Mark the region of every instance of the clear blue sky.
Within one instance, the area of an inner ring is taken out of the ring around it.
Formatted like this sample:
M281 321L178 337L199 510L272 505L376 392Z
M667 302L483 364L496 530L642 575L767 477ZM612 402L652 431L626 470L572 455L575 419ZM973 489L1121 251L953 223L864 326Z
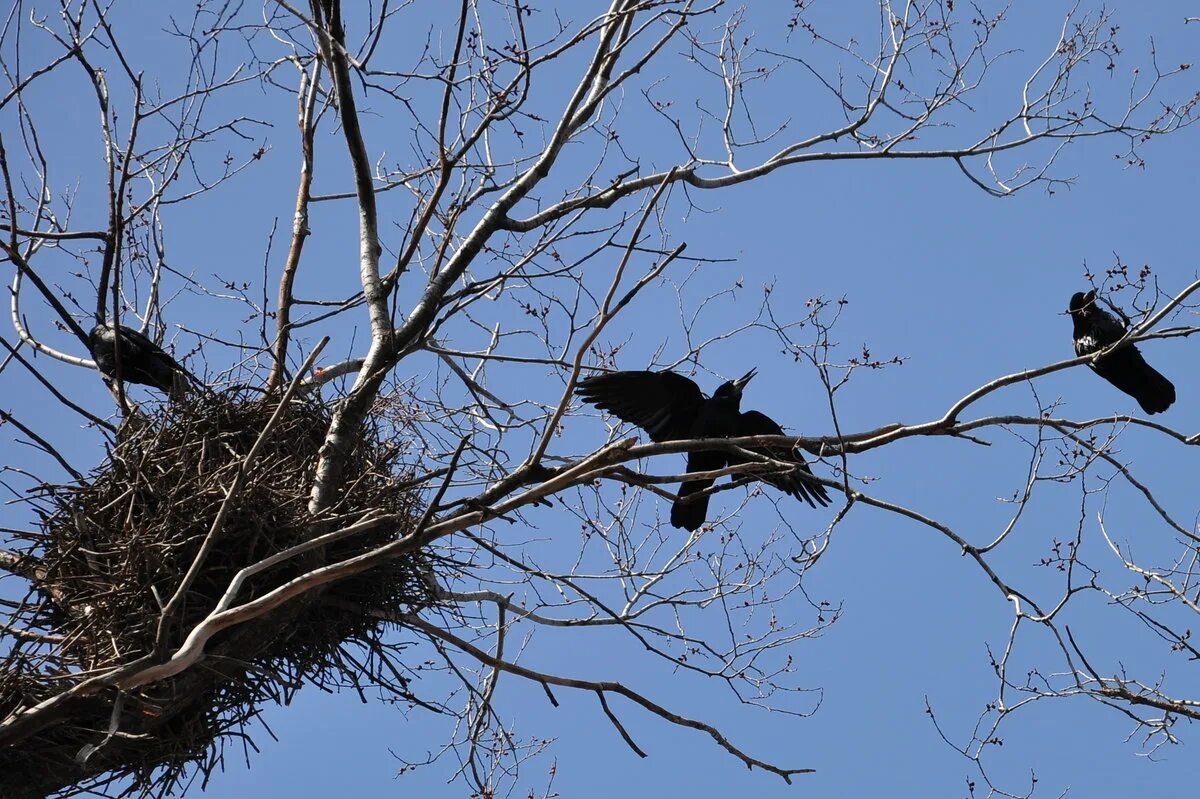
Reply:
M1000 201L971 186L951 163L815 164L731 190L695 196L708 214L668 206L670 234L693 254L735 260L710 266L683 289L687 304L741 280L743 287L713 309L700 326L712 332L752 316L764 284L773 282L776 305L797 319L812 296L850 299L835 335L850 356L865 342L876 356L903 355L905 366L859 374L840 398L840 424L850 430L936 418L966 392L990 378L1071 355L1067 299L1084 286L1084 265L1101 270L1115 259L1151 266L1164 290L1175 291L1196 278L1194 185L1199 159L1194 131L1150 143L1146 168L1122 169L1116 139L1083 143L1064 154L1059 173L1079 176L1071 190L1031 191ZM971 562L931 530L861 507L838 530L828 553L805 580L810 596L844 606L844 616L822 636L794 648L800 684L822 690L819 712L803 720L739 705L719 685L669 670L625 641L605 634L536 635L521 663L573 676L620 679L680 713L712 722L750 754L782 764L817 768L790 787L772 775L750 771L698 733L672 727L618 700L613 704L649 758L639 759L626 748L591 696L557 690L561 707L551 708L539 687L501 680L497 706L525 734L558 739L546 755L523 766L518 791L538 790L555 763L554 789L564 796L964 796L975 771L939 739L924 711L927 697L947 734L962 741L995 689L986 647L1004 647L1012 608ZM446 784L453 760L397 777L396 752L415 761L445 740L446 723L423 712L306 689L290 708L268 708L264 716L279 740L261 734L248 771L231 747L226 772L194 795L215 797L462 796L463 783ZM1047 701L1011 718L990 764L1000 785L1020 790L1029 768L1038 773L1038 796L1114 797L1182 795L1200 778L1191 726L1178 725L1185 744L1145 757L1127 719L1084 699ZM168 215L169 253L177 269L250 281L261 292L262 249L273 220L280 220L268 281L272 299L291 213L296 165L292 101L275 92L250 112L271 117L276 127L255 137L273 147L261 165L198 202ZM975 542L989 540L1003 525L1008 508L997 501L1024 485L1027 452L997 431L988 450L961 440L902 443L857 460L856 471L878 477L870 492L908 504L954 526ZM814 370L781 353L773 337L752 331L733 344L715 346L705 353L703 389L758 365L746 401L803 434L829 434L832 422ZM1121 662L1150 680L1166 665L1176 693L1194 697L1200 685L1194 667L1113 608L1091 599L1074 622L1111 673ZM1058 591L1055 575L1034 566L1054 538L1070 537L1079 519L1077 486L1047 488L998 562L1016 582L1050 604ZM305 261L301 294L337 294L354 287L357 225L352 203L322 206ZM1189 3L1164 2L1121 11L1122 70L1143 60L1153 34L1163 64L1194 59L1200 25L1183 25ZM642 298L605 333L605 342L625 341L620 366L641 369L661 345L667 362L682 352L673 290L665 285ZM70 123L47 133L61 179L95 168L94 110L76 74L64 72L61 95L39 95ZM1183 519L1193 517L1195 453L1131 432L1121 447ZM1163 420L1185 433L1200 429L1194 340L1174 340L1145 346L1155 365L1175 382L1180 399ZM1062 397L1065 413L1078 418L1135 410L1133 402L1080 368L1038 381L1041 398ZM1030 58L1049 45L1068 3L1015 6L1003 35ZM541 562L568 558L577 542L577 521L556 510L531 512L535 530L510 533L545 540ZM161 19L141 20L124 8L120 26L144 66L173 58ZM243 309L183 296L169 322L228 334ZM1123 487L1109 502L1122 539L1164 535ZM554 402L562 382L537 367L494 378L502 388ZM957 117L968 127L1017 92L1016 71L998 70L975 108ZM331 126L325 125L317 192L349 189ZM368 147L403 160L408 120L368 122ZM567 418L562 453L580 452L599 443L604 427L590 414ZM362 354L366 315L329 326L333 352ZM3 375L4 406L31 415L44 400L10 371ZM662 127L636 115L625 139L658 138L640 151L666 154L674 141ZM1029 632L1014 673L1057 662L1045 639ZM771 534L779 522L770 504L759 500L744 517L743 536ZM94 409L108 407L94 377L63 369L63 381ZM1015 386L983 405L982 411L1034 412L1027 387ZM779 505L802 535L823 530L832 512ZM63 432L56 441L84 467L101 457L87 438ZM5 428L0 441L4 460L49 469ZM1094 529L1084 536L1090 561L1112 576L1119 568ZM395 248L404 220L398 198L382 203L385 242ZM80 227L99 217L101 193L85 182L80 191ZM400 366L405 377L433 382L435 364L417 359ZM805 625L812 612L798 600L779 609ZM211 367L228 366L231 355L212 349ZM658 472L681 471L681 458L669 456ZM487 310L517 325L519 310ZM538 85L552 99L570 85ZM15 136L12 115L1 118L6 139ZM604 266L593 285L603 288L611 272ZM795 108L793 125L806 125L804 108Z

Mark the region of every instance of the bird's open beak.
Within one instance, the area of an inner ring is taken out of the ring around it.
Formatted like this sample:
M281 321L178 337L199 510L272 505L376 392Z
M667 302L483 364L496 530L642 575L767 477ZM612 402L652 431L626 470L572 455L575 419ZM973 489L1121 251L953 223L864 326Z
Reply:
M738 391L740 393L744 388L756 374L757 368L753 368L744 375L733 382L733 384Z

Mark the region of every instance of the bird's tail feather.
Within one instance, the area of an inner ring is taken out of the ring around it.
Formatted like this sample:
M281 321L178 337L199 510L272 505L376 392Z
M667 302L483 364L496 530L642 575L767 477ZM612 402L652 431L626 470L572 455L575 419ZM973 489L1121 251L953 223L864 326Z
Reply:
M679 498L672 506L670 519L673 527L680 528L693 532L703 524L706 518L710 495L696 497L690 496L708 488L713 484L714 480L695 480L682 483L679 490Z
M171 375L171 382L167 392L169 399L174 402L180 401L186 398L189 387L189 382L186 376L178 371L173 371Z

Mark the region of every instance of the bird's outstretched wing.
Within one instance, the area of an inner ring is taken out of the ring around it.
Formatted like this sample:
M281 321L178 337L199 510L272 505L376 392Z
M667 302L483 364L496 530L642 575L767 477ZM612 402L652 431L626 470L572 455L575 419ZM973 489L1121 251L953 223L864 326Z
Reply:
M621 371L590 377L580 382L575 391L580 398L589 403L645 430L655 443L689 438L699 409L705 398L697 384L688 378L669 371Z
M818 504L824 506L829 504L830 499L825 487L815 480L808 464L791 448L783 447L761 447L754 450L773 459L797 464L795 468L788 472L763 475L761 479L814 507ZM741 414L738 436L784 435L782 428L769 417L758 411L751 410ZM746 463L749 459L732 452L728 458L731 464Z

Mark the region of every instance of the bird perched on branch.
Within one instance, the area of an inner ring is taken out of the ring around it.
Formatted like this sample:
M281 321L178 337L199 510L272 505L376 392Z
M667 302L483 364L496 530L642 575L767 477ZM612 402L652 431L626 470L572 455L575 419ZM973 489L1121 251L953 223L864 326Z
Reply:
M784 434L779 425L760 411L740 411L742 391L757 371L753 369L741 378L723 383L709 399L705 397L695 382L674 372L624 371L594 376L581 381L575 391L583 400L645 430L653 442ZM792 470L761 475L760 479L813 506L829 504L826 488L815 480L807 463L788 446L750 447L752 452L796 465ZM693 496L714 484L714 479L697 479L683 482L670 514L673 527L694 531L706 520L709 495ZM750 462L754 459L724 450L699 450L688 453L687 472L715 471L732 465Z
M97 324L90 332L88 340L89 349L98 369L106 378L117 379L118 339L119 338L120 378L127 382L151 386L167 394L174 400L182 396L191 375L170 356L142 333L122 325L115 328L107 324Z
M1176 399L1175 388L1171 382L1148 364L1133 343L1126 343L1091 364L1093 370L1117 388L1135 398L1146 414L1155 414L1166 410ZM1120 340L1126 333L1126 325L1098 306L1095 289L1084 293L1080 292L1073 295L1068 309L1073 322L1074 351L1078 356L1091 355Z

